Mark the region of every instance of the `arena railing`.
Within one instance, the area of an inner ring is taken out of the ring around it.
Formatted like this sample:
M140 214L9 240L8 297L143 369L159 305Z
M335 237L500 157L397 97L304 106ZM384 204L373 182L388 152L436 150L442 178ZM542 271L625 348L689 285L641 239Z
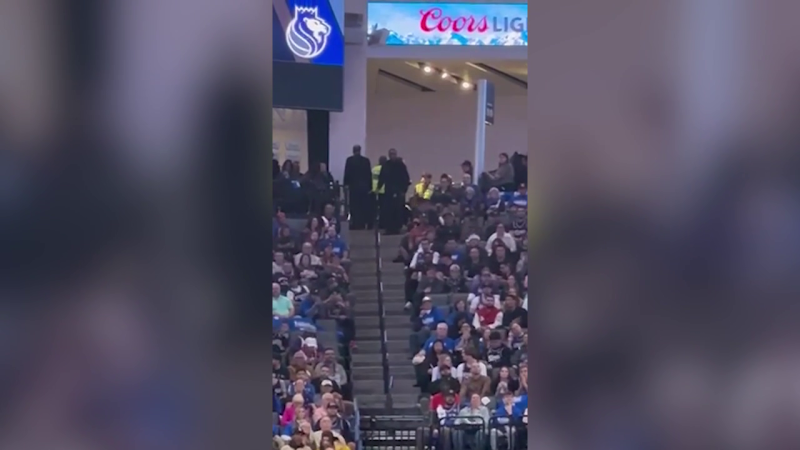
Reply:
M382 362L383 380L383 388L386 399L386 408L389 412L393 410L393 402L391 394L391 385L387 344L386 315L385 303L383 293L382 270L381 239L380 229L378 216L376 214L374 226L376 265L377 298L379 313L378 315L381 340L380 345Z

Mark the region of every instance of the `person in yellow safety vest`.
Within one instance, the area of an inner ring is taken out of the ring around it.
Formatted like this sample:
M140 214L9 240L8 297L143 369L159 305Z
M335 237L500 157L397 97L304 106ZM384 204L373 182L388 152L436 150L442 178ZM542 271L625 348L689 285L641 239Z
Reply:
M377 165L372 168L372 192L379 195L385 193L385 187L378 188L378 184L379 178L382 168L383 163L385 162L386 158L385 156L381 156Z
M375 218L377 215L379 218L379 228L385 228L384 219L379 213L380 209L385 207L385 185L378 189L379 180L381 171L384 164L387 160L387 156L380 156L377 165L372 168L372 185L373 201L371 205L371 217ZM371 225L369 228L372 229Z
M420 181L415 186L415 196L421 199L426 200L430 200L433 193L434 186L432 184L432 176L428 173L424 173Z

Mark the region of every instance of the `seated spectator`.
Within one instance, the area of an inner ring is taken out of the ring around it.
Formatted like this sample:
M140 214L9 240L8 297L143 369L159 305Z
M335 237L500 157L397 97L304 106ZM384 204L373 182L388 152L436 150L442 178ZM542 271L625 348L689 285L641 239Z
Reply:
M511 253L516 252L517 248L516 241L512 235L506 233L504 224L500 223L496 227L495 232L487 238L486 249L487 253L491 256L496 246L495 242L498 241L504 245Z
M498 243L493 252L488 259L487 266L492 274L501 278L506 278L511 275L511 268L515 263L509 254L509 250L502 244Z
M487 407L483 405L481 396L476 394L469 397L466 401L468 402L466 406L460 410L459 417L455 423L459 426L458 431L453 434L453 438L454 448L459 449L467 448L472 449L480 449L485 447L483 437L488 427L490 420L490 413Z
M469 289L466 278L462 274L460 265L455 264L450 264L448 274L444 281L444 292L449 293L468 293Z
M311 384L307 384L306 380L303 378L299 378L293 382L290 386L288 394L293 398L295 394L301 394L306 404L313 404L314 402L315 392L313 387Z
M348 385L348 379L347 374L344 368L336 359L336 351L332 348L326 348L323 353L323 357L322 361L318 363L314 370L316 375L320 376L323 374L322 369L324 367L328 368L329 377L340 386Z
M513 190L515 187L515 179L514 168L509 159L508 155L505 153L501 153L499 157L498 165L497 169L485 172L480 177L479 184L484 192L491 188L495 188L507 191Z
M512 215L508 231L519 244L528 240L528 229L527 210L524 208L512 206L510 210Z
M285 319L290 318L294 316L294 306L291 300L282 294L280 285L277 283L272 283L272 307L273 317Z
M423 298L427 296L445 293L445 283L443 274L437 271L435 266L432 265L427 267L419 279L415 296L411 299L413 300L410 306L419 309Z
M460 239L461 235L461 226L456 222L454 214L448 210L442 216L443 223L437 227L435 236L435 247L444 247L447 241Z
M309 376L314 375L310 373L312 368L316 365L318 357L318 344L316 338L312 336L307 336L301 340L301 346L300 351L302 351L306 358L306 367L309 372Z
M485 286L483 294L478 298L480 300L474 314L473 325L481 334L487 329L492 330L499 328L502 324L503 318L503 312L498 306L499 301L497 297L491 294L491 289Z
M477 361L472 361L472 363L468 365L468 371L462 377L460 395L462 399L468 399L474 394L478 394L481 398L489 396L491 385L491 379L487 376L481 373L483 368L485 370Z
M456 423L456 419L460 411L459 406L458 398L453 390L442 392L442 403L435 409L438 420L438 425L448 427L453 427Z
M281 322L280 327L274 331L273 335L272 346L273 355L280 357L285 354L289 346L289 324L286 322Z
M298 421L295 419L306 420L311 417L310 411L308 411L308 407L306 406L306 402L302 394L293 395L290 403L285 408L281 417L281 426L285 427ZM289 436L293 434L291 430L282 434Z
M463 354L470 349L478 348L479 341L471 324L465 323L460 326L460 334L454 339L456 352L460 352L462 361L463 362Z
M432 183L432 175L429 173L423 173L423 174L419 182L415 185L413 199L420 200L430 200L433 194L434 187Z
M320 445L318 446L318 450L350 450L350 448L342 442L336 438L333 432L324 432L321 434Z
M467 303L465 299L459 299L454 302L451 312L446 321L449 328L450 337L454 339L457 338L462 331L464 324L472 324L472 318L467 306ZM457 342L456 349L459 347Z
M328 416L322 417L317 425L318 429L311 434L311 440L315 447L318 448L321 442L322 437L323 433L331 433L336 441L338 441L342 444L347 445L347 442L343 436L338 432L333 429L333 423L332 419Z
M420 241L419 246L416 251L412 256L409 266L412 269L417 269L421 262L425 261L425 255L430 255L432 264L438 264L438 262L440 255L438 252L433 251L432 244L430 240L426 237L423 237Z
M484 362L479 360L480 356L473 347L468 347L463 354L464 361L455 369L455 376L459 381L463 383L466 377L471 372L471 366L476 365L478 366L479 372L482 376L488 376L487 366Z
M415 386L425 391L427 391L435 369L445 364L450 355L445 349L441 341L436 341L429 351L422 350L411 359L414 366L416 378Z
M524 346L526 341L526 333L522 326L519 322L514 322L509 325L508 342L508 346L515 352Z
M520 301L515 292L510 292L506 297L503 303L504 309L503 307L502 328L509 329L513 324L517 324L526 329L528 328L528 313L520 305Z
M443 315L437 307L433 306L431 298L426 295L422 300L419 314L414 323L414 329L417 330L416 335L416 342L422 343L427 341L430 336L431 330L435 328L440 323L446 321Z
M341 393L341 387L331 377L330 370L327 366L322 366L320 375L312 380L312 384L317 392L324 394L329 393L331 394L335 392Z
M307 258L308 262L306 266L307 268L311 268L315 266L321 266L321 261L319 257L313 253L314 245L309 241L306 242L301 245L301 252L294 256L294 265L300 267L301 265L301 259Z
M519 367L519 378L520 384L519 389L514 393L518 397L525 397L525 403L527 406L528 384L528 369L527 364L521 363Z
M479 276L486 267L486 262L481 253L481 249L474 247L468 247L467 259L464 265L464 271L466 278L471 279ZM478 238L474 235L469 238Z
M431 382L429 392L430 394L434 394L445 391L449 389L456 392L460 392L461 388L461 384L457 379L453 377L452 370L452 366L448 364L446 363L440 367L438 367L438 372L439 378L436 380ZM446 387L448 389L442 389Z
M449 328L446 322L441 322L437 324L434 334L425 342L424 347L425 351L427 351L433 346L434 342L438 341L442 341L444 347L447 352L451 352L455 349L455 344L454 340L450 338L448 332Z
M331 431L338 433L348 442L352 442L354 437L349 422L341 415L339 407L335 401L327 405L327 418L331 420Z
M504 203L501 197L500 192L497 188L491 188L486 195L484 199L483 205L483 209L487 217L496 217L500 214L506 211L505 203Z
M506 425L499 428L492 428L490 435L490 443L493 448L498 448L498 441L501 436L507 438L514 438L525 428L514 426L521 423L523 411L515 402L513 394L506 392L503 397L502 403L498 405L495 414L499 425Z
M339 221L335 215L335 208L333 204L328 203L324 206L322 215L320 219L322 223L322 227L325 229L330 228L332 225L335 229L336 233L337 234L341 233L341 225Z
M445 368L449 368L451 374L453 374L452 369L454 366L452 358L452 354L448 353L445 351L438 356L438 364L432 367L430 375L430 381L436 381L442 378L442 370Z
M311 446L311 442L306 435L302 431L298 429L291 437L286 444L281 450L312 450Z
M344 260L348 260L349 256L348 247L342 238L338 234L334 226L329 226L326 230L324 239L320 240L317 247L320 251L330 244L333 254Z
M327 404L335 402L334 398L334 394L329 392L330 393L323 393L320 400L319 404L313 408L312 423L317 424L322 417L327 415Z
M466 218L477 217L483 217L485 210L485 204L482 198L477 193L475 186L467 186L464 191L464 194L459 203L461 216Z
M527 363L528 353L527 343L528 341L528 333L526 332L522 334L522 344L516 349L512 355L511 360L513 366L519 366L524 363ZM514 332L512 326L512 339Z
M457 203L457 192L452 183L452 178L447 174L441 174L439 185L435 187L430 199L434 204L449 205Z
M318 217L313 216L308 219L306 227L303 231L302 236L303 241L308 241L312 233L322 233L323 229L322 228L322 223Z
M528 202L528 197L527 188L525 184L520 184L516 190L512 192L507 192L507 195L504 196L505 200L509 207L522 208L527 208Z
M282 251L274 251L273 256L272 271L273 275L280 274L283 270L283 264L286 262L285 257L285 253Z
M489 337L489 341L485 347L484 352L481 359L487 361L491 369L499 371L500 367L506 367L511 366L511 357L513 353L503 340L502 334L498 331L491 331Z
M461 398L468 401L467 405L460 411L457 424L462 425L471 425L478 428L476 431L483 431L488 427L490 420L490 412L482 402L483 397L477 394L473 394L466 398L462 394ZM463 444L459 444L455 448L463 448Z
M291 230L288 226L279 228L278 232L278 236L275 245L275 249L281 252L288 254L294 254L297 250L297 245L295 240L291 233Z
M308 363L308 356L301 350L293 354L288 369L290 375L290 379L293 381L297 380L302 375L307 380L311 378L310 369Z
M519 390L519 381L512 377L510 368L507 366L503 366L498 370L498 374L491 387L490 392L496 399L501 400L506 393L511 393L512 395Z

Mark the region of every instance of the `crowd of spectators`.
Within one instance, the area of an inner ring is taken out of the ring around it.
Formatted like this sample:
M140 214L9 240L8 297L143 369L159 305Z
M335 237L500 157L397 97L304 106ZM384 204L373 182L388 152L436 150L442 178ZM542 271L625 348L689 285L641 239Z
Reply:
M293 226L284 211L277 212L273 219L273 235L274 239L272 273L273 330L272 353L273 406L272 431L274 449L333 450L355 449L356 412L353 402L349 358L350 350L354 345L354 327L349 290L349 249L340 235L340 224L332 203L322 203L329 200L328 191L319 191L323 198L313 198L310 202L322 205L319 213L311 212L306 218L304 227ZM322 332L326 323L335 323L335 339L323 346Z
M326 163L311 164L307 173L302 173L300 163L296 161L287 160L281 165L277 160L273 159L272 175L273 179L273 202L275 209L291 215L298 214L306 214L320 210L325 203L335 203L340 194L338 184L329 172Z
M488 442L492 448L525 448L528 399L527 320L528 256L527 192L525 183L516 181L509 157L503 153L496 171L480 175L480 185L472 184L471 164L464 163L461 183L454 183L451 176L443 174L435 186L429 174L424 174L415 187L411 201L412 219L403 238L395 261L406 266L406 307L412 322L409 350L421 396L426 399L436 438L455 448L483 448Z

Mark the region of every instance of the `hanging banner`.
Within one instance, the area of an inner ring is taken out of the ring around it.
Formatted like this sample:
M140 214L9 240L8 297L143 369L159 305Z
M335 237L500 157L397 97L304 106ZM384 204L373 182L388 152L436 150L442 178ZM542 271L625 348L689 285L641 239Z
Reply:
M528 46L527 24L528 4L469 3L404 3L370 2L367 9L367 17L369 25L369 45L440 46Z

